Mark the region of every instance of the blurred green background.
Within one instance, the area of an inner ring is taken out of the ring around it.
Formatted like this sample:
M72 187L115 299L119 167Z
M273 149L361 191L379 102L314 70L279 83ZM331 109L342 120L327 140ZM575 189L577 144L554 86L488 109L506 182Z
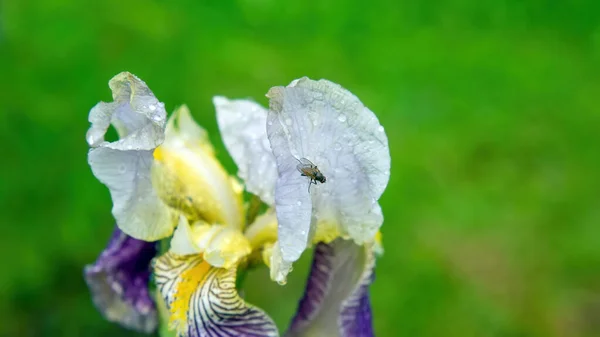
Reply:
M381 201L386 219L383 229L386 253L378 262L377 279L371 290L377 336L496 336L517 337L600 336L600 81L600 3L593 1L458 0L450 1L284 1L267 0L209 1L133 1L5 0L0 2L0 139L1 143L0 186L1 221L0 336L136 336L104 320L93 306L82 278L82 266L95 260L112 231L111 203L108 190L93 177L86 161L87 112L98 100L111 101L107 81L124 69L141 77L169 109L186 102L197 120L210 131L219 156L234 174L234 167L219 138L211 96L251 97L266 105L265 93L271 86L284 85L299 77L326 78L347 87L378 115L388 134L392 156L391 182ZM300 295L310 256L306 256L286 288L268 281L264 268L251 273L245 288L247 298L266 309L285 328Z

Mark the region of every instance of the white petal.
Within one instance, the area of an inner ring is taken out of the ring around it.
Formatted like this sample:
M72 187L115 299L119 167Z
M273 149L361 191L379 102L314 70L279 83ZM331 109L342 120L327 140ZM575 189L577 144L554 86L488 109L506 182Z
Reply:
M275 160L267 136L266 128L267 118L267 110L255 102L247 100L231 100L217 95L213 100L217 113L217 119L224 143L238 168L238 176L244 180L247 191L259 196L267 205L273 205L273 197L277 172Z
M93 147L88 154L88 161L95 176L109 188L113 202L113 214L120 229L127 234L135 238L148 241L154 241L170 235L173 230L175 219L173 213L158 198L152 187L150 180L150 170L152 163L152 151L164 141L165 115L164 104L160 103L143 81L130 73L124 72L114 77L109 83L114 99L112 103L99 103L90 111L89 120L92 124L86 136L89 145ZM121 139L111 143L104 141L104 136L111 123L117 130Z
M275 189L275 206L278 223L278 237L282 259L291 262L296 261L307 246L310 232L312 206L308 190L309 183L306 177L301 176L296 167L298 163L290 152L283 127L277 119L277 115L270 112L268 120L268 135L276 158L278 169L278 177Z
M104 184L109 188L113 204L112 213L115 218L120 229L125 233L137 239L148 241L155 241L168 236L172 234L176 219L175 216L169 208L163 204L156 194L150 181L150 170L152 163L152 152L147 150L133 151L124 151L103 147L91 149L88 155L88 161L92 169L93 174Z
M163 143L166 114L163 103L159 102L144 82L131 73L123 72L111 79L109 85L113 93L114 102L108 103L100 102L90 111L89 118L91 125L86 136L89 145L93 147L101 146L119 150L150 150ZM104 142L104 136L111 123L116 128L121 139L111 143Z
M298 159L306 158L314 164L327 179L326 183L311 186L311 194L314 214L319 222L335 222L358 243L371 239L381 225L383 219L377 202L389 180L390 158L387 138L375 115L352 94L338 85L325 80L315 81L305 78L293 82L287 87L276 87L271 89L267 95L270 99L269 121L267 129L272 148L277 160L280 180L284 178L281 172L289 174L286 179L302 179L307 185L309 179L294 171ZM276 208L280 228L285 229L297 228L294 233L299 234L311 220L305 216L300 220L292 215L282 215L292 210ZM303 198L302 192L290 192L285 195L288 199ZM279 179L276 188L276 205L278 200ZM282 241L282 249L286 249Z

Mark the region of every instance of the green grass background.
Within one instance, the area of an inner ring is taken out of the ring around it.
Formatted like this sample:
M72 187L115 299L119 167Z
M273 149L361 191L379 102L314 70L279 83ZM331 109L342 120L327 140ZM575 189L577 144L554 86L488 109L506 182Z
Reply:
M0 257L0 336L136 336L102 319L93 306L82 278L82 266L93 261L103 248L113 227L109 191L93 177L86 161L87 112L98 100L111 100L107 80L125 69L143 78L169 110L186 102L199 123L208 129L219 155L233 174L234 167L218 135L211 97L217 94L233 97L251 97L266 105L266 90L303 76L329 79L351 90L376 113L387 130L392 156L391 181L381 200L385 216L384 233L385 256L379 260L372 295L375 325L378 336L434 337L519 337L600 336L600 65L600 3L593 1L458 0L450 1L301 1L249 0L227 1L133 1L5 0L0 2ZM285 328L299 298L309 260L308 255L294 270L292 279L286 288L268 281L264 268L250 273L244 291L248 299L266 309Z

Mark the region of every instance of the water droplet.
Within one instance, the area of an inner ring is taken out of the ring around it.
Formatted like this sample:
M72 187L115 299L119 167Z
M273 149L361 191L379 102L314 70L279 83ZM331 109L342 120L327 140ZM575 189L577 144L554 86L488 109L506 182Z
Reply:
M302 234L300 235L305 235L306 233L307 232L303 230L299 232Z
M339 151L342 149L342 145L340 143L336 142L334 145L334 150Z
M286 124L286 125L290 126L292 125L292 121L291 118L286 118L285 122Z
M340 114L338 117L338 119L340 122L344 122L348 119L347 118L344 114Z
M302 201L297 201L297 205L300 206L302 205Z
M95 139L93 135L92 134L88 134L86 139L88 143L88 145L93 145L95 143Z
M126 148L128 149L126 150L132 150L133 148L133 146L132 145L128 145Z
M148 108L152 111L156 110L156 106L154 105L149 105L149 107Z
M343 105L345 102L346 101L342 100L339 102Z
M379 132L384 132L384 127L383 126L379 126L378 129Z
M155 115L151 118L156 121L160 121L162 120L162 116L158 115Z
M282 285L286 285L287 281L286 283L286 280L280 280L276 282L279 283L277 284L284 286Z
M118 282L115 282L111 283L111 288L118 294L122 294L123 292L123 287Z
M270 119L267 124L270 126L274 124L273 123Z

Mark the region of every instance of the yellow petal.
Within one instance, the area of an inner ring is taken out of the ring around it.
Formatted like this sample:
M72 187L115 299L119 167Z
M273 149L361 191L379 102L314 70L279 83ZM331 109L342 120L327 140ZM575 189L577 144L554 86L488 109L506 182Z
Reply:
M263 246L262 255L261 253L262 259L263 261L268 268L271 269L271 261L273 252L274 244L275 243L268 243Z
M201 221L197 221L190 225L185 217L181 216L180 221L171 241L170 251L178 255L203 254L204 259L213 266L228 268L238 264L241 260L250 254L252 250L248 240L239 229L230 226L214 225L210 225Z
M199 336L279 336L278 331L273 321L261 310L243 301L239 296L235 287L236 268L215 268L198 256L181 257L170 253L166 253L155 261L155 272L157 286L169 309L171 316L171 327L176 330L179 335L184 337Z
M240 260L250 254L252 250L249 242L242 232L235 228L219 225L202 225L194 229L197 234L196 243L204 253L204 259L213 266L218 267L229 268L238 264Z
M183 106L173 114L167 125L165 142L154 151L154 164L152 170L152 183L160 198L168 205L179 210L192 220L201 219L209 223L217 223L242 228L244 216L242 193L238 183L234 182L217 160L204 130L199 127L192 119L187 107Z
M322 242L323 243L329 243L336 239L336 238L341 237L341 233L338 224L334 222L328 221L320 221L317 225L315 231L312 241L315 244Z
M249 241L253 250L259 249L262 246L267 243L274 243L277 239L277 220L275 212L272 209L257 217L253 223L246 229L245 234Z

